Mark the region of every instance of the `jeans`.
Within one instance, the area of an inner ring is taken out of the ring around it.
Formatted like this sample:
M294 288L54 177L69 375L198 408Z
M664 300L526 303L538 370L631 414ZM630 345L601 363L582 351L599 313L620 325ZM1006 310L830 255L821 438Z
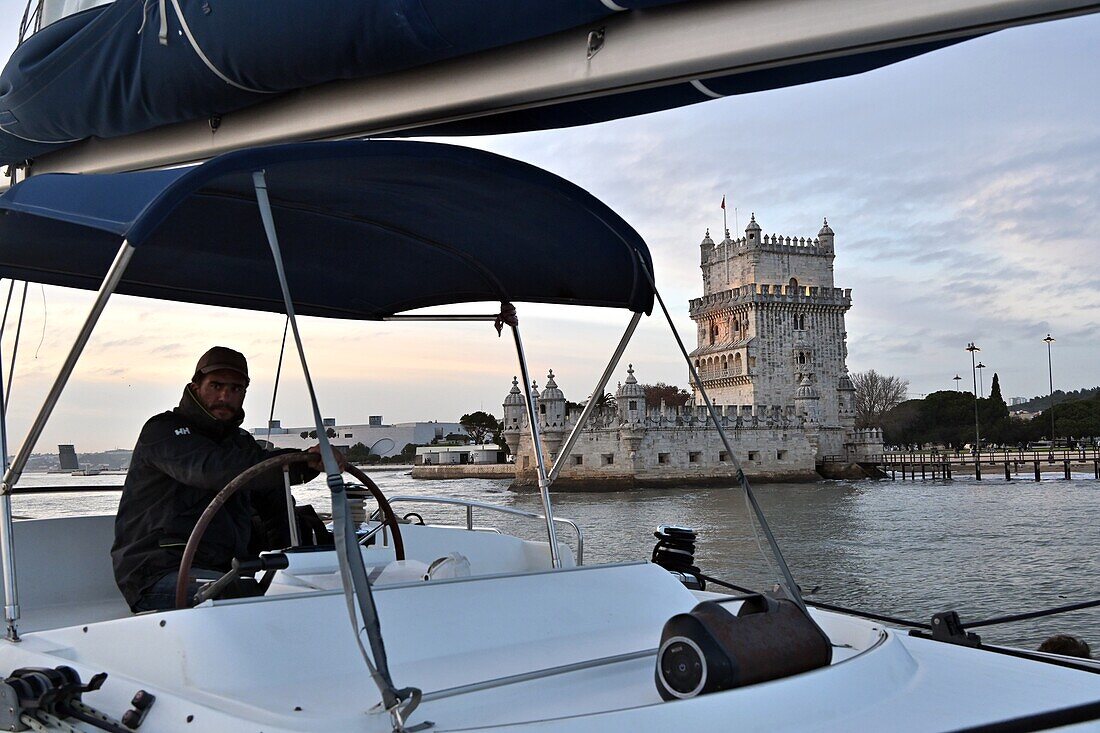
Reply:
M176 608L175 598L177 581L179 574L177 570L163 576L145 591L133 607L135 613L151 611L171 610ZM203 585L222 576L221 572L213 570L198 568L192 568L190 581L188 585L187 593L189 606L193 597Z

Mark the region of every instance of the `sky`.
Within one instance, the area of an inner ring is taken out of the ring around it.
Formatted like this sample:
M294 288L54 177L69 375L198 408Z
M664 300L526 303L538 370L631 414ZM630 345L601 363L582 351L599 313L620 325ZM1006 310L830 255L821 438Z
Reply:
M911 397L970 383L968 341L980 346L986 394L995 371L1005 396L1034 396L1048 392L1046 334L1051 333L1054 387L1068 390L1100 384L1100 94L1100 15L1004 31L859 76L732 98L595 126L488 138L447 139L524 160L570 179L609 204L640 232L652 250L659 287L690 350L695 334L686 301L702 293L697 247L706 229L722 230L721 198L726 196L730 229L744 228L752 211L766 233L815 236L825 215L836 234L835 285L853 290L847 323L850 371L875 370L909 380ZM252 374L245 427L263 426L268 417L283 328L282 316L115 296L112 300L37 447L52 453L57 443L75 443L79 452L131 447L145 419L175 405L199 355L216 342L246 353ZM387 422L456 418L479 408L498 414L517 368L510 340L497 338L490 324L376 324L304 318L301 325L322 412L346 424L381 414ZM541 385L549 368L569 399L582 400L590 391L627 321L623 313L520 305L520 317L532 372ZM28 292L8 415L10 452L18 447L91 302L91 293L32 285ZM645 318L613 382L624 379L628 361L641 381L687 384L686 369L664 321ZM301 374L289 351L274 413L287 426L307 425L310 412ZM0 0L0 55L10 55L23 2ZM21 286L17 286L1 349L5 369L10 365Z

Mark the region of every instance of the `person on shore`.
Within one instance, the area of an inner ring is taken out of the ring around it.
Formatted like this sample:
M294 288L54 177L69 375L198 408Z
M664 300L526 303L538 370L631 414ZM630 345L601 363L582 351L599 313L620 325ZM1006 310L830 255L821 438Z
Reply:
M133 612L174 609L178 570L184 547L199 518L215 495L238 474L269 457L294 450L264 450L241 425L244 419L243 403L249 382L247 363L242 353L217 345L202 355L176 409L156 415L145 423L133 452L115 521L115 538L111 552L116 582ZM212 519L195 556L188 596L193 596L203 582L218 578L231 569L233 558L244 559L259 550L288 545L289 530L282 472L275 469L258 477L231 497ZM291 483L298 484L311 480L323 469L318 445L308 449L315 456L307 463L290 466ZM345 467L343 456L335 453L340 469Z
M1058 634L1048 638L1039 646L1038 651L1042 652L1082 658L1087 659L1092 659L1090 647L1083 639L1065 634Z

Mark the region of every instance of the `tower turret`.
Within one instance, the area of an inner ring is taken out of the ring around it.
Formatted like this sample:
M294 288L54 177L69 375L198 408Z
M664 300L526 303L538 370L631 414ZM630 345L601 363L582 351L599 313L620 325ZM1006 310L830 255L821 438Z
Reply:
M710 259L715 247L715 243L712 239L708 228L703 239L700 244L700 261L701 265L705 265Z
M855 415L855 388L846 367L842 373L838 380L838 402L840 419L842 424L848 427L854 427Z
M564 436L566 400L562 391L558 387L551 369L548 374L546 385L540 395L538 409L543 446L548 457L555 458L560 447Z
M617 389L616 398L620 422L624 424L631 424L640 422L645 412L645 394L644 390L635 377L633 367L629 363L627 380Z
M524 397L518 386L518 378L514 377L511 390L503 402L504 424L503 436L513 456L518 452L521 434L526 422L525 417L526 407L524 403Z
M818 393L811 380L809 374L804 374L796 392L795 401L796 412L806 418L807 423L816 424L820 423L820 399Z
M818 233L819 246L823 251L834 252L834 232L829 225L826 218L824 218L822 227Z
M761 242L761 226L756 222L754 212L750 216L750 221L745 230L746 240L747 246L758 246Z

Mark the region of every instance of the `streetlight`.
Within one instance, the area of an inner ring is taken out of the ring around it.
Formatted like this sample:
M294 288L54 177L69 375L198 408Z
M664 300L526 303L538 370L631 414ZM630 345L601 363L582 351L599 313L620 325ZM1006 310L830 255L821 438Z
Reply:
M979 422L978 403L977 374L975 360L975 353L981 350L971 341L966 349L972 355L972 376L974 384L974 388L975 400L974 404L975 416L975 445L976 467L976 476L980 478L980 435Z
M1050 390L1051 435L1051 451L1053 452L1055 437L1054 407L1052 369L1051 354L1051 344L1056 340L1048 333L1044 341L1048 348L1048 370Z
M979 362L976 366L976 370L978 371L979 387L979 396L984 399L984 382L981 369L982 371L985 367L984 363Z
M956 391L959 392L960 390L959 382L961 381L961 378L957 373L953 379L955 381L956 385Z

